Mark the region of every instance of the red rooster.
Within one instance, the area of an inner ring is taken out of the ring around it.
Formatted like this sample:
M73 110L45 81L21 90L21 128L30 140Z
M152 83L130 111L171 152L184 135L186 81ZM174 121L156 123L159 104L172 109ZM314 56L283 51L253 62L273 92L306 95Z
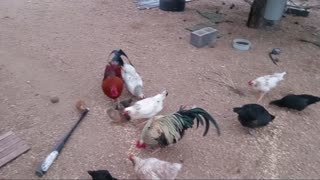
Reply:
M123 89L123 85L124 83L121 77L121 66L120 66L116 64L110 63L106 66L104 76L102 83L102 89L105 95L117 102L117 106L116 104L117 107L119 103L118 98L121 94Z

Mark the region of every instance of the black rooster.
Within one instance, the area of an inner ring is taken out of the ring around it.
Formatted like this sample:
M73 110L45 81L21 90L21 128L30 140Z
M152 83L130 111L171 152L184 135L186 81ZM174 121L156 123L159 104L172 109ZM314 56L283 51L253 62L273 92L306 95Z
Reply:
M265 126L269 124L275 117L276 116L271 115L263 106L256 104L247 104L241 107L237 107L233 108L233 112L237 113L238 115L238 119L242 125L242 126L250 128L257 128Z
M306 107L312 104L316 103L320 101L320 97L315 96L311 95L304 94L298 95L290 94L286 96L279 100L275 100L270 102L270 104L275 105L281 107L285 107L293 109L300 111L304 110Z
M92 178L92 180L117 180L116 178L112 177L112 176L109 172L108 170L99 170L95 171L88 171L88 174L90 174Z

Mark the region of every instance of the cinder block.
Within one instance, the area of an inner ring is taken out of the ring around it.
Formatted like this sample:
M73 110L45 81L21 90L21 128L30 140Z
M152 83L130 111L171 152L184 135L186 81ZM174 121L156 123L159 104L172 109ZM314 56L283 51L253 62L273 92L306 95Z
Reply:
M218 30L215 29L211 27L207 27L191 32L191 39L190 43L195 46L195 47L200 48L215 42L217 38Z

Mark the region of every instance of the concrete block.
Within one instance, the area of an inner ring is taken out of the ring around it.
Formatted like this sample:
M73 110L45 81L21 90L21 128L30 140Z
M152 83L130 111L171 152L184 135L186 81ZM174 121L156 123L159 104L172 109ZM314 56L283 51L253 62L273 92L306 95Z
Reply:
M207 27L191 32L191 39L190 43L196 47L199 48L203 47L210 44L214 44L217 38L218 30L215 29L211 27Z

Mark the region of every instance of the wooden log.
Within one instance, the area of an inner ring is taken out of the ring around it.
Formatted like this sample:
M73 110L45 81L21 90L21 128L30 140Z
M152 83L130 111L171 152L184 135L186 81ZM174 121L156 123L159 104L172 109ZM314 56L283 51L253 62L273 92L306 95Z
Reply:
M268 0L254 0L254 2L252 3L248 19L247 24L248 27L251 28L255 28L257 29L262 27L265 23L265 21L263 17L264 11L267 1Z

